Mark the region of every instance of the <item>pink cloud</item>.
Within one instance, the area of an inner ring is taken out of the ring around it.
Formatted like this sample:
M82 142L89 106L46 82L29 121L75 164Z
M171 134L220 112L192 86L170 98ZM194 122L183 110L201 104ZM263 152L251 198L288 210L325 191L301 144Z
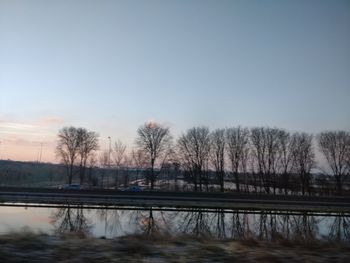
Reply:
M55 144L55 141L53 140L36 140L20 137L16 135L8 135L8 136L2 139L1 141L3 144L12 145L12 146L14 145L21 146L19 145L26 146L39 146L42 144L49 146L51 146Z
M0 114L0 124L4 123L13 122L14 120L15 119L13 114L8 114L8 113L6 114Z
M47 116L49 117L44 117L40 119L39 124L47 126L45 125L53 125L60 124L64 123L64 119L60 117L52 116Z

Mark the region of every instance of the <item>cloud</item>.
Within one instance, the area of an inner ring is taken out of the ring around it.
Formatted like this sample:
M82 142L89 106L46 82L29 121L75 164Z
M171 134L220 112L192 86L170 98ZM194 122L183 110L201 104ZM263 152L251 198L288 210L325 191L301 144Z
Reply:
M28 140L21 138L20 138L16 136L9 136L5 138L1 141L5 144L13 145L32 146L36 146L40 145L41 142L37 141Z
M0 135L16 135L27 136L39 134L43 132L43 130L39 127L35 125L26 124L22 123L6 122L1 122L0 125Z
M2 115L0 112L0 124L11 122L15 122L14 121L15 118L13 114L5 113L7 114L2 113Z
M2 128L6 129L17 130L30 131L38 127L35 126L35 125L19 123L7 122L2 122L1 125Z
M34 146L36 147L41 145L50 146L50 147L54 145L55 145L55 139L54 137L50 138L46 138L45 140L41 140L37 138L27 138L21 137L14 135L9 135L4 138L1 139L1 143L3 143L3 145L22 146Z
M46 116L48 117L44 117L39 120L39 124L42 125L47 126L52 125L61 124L65 122L63 118L54 116Z
M4 141L9 138L19 138L23 139L27 141L41 141L49 139L50 140L55 135L55 131L54 131L47 126L24 123L10 122L0 122L0 139ZM16 143L21 143L21 141L16 141ZM11 142L14 143L14 141Z
M33 160L33 156L37 156L38 149L42 149L45 155L43 153L43 160L50 161L54 161L55 159L53 152L56 144L56 125L63 122L63 118L53 117L47 117L39 119L35 121L20 121L15 118L9 118L9 116L0 115L0 147L1 145L0 157L15 160Z
M148 119L145 123L146 125L153 126L156 124L158 124L162 126L163 127L171 127L174 125L169 121L162 121L160 122L156 121L152 118L150 119Z
M52 116L43 117L36 121L18 121L5 115L0 115L0 134L28 134L26 135L33 134L42 134L51 131L50 127L54 126L59 125L65 122L64 118Z

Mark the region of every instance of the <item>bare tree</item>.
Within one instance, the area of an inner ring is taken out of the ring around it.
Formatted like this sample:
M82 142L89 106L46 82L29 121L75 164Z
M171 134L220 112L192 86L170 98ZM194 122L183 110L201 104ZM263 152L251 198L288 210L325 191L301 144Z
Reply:
M90 186L94 186L94 187L98 185L98 181L99 181L97 176L96 175L95 171L97 170L97 163L96 154L92 154L89 158L88 160L87 177L87 181L89 185Z
M132 165L136 170L136 181L138 181L140 171L144 169L146 167L147 163L146 155L144 151L140 149L137 150L133 149L131 153L131 157Z
M267 131L267 172L265 172L269 175L270 181L270 183L272 179L273 191L273 193L276 194L277 174L277 166L279 155L279 139L278 141L280 129L274 128L268 128Z
M248 149L249 145L248 146L249 138L249 130L245 128L238 127L234 128L228 128L226 131L227 150L230 163L231 167L231 171L235 179L236 186L236 190L240 192L239 171L246 171L246 165Z
M194 184L195 190L196 192L198 189L198 183L200 191L202 191L202 184L203 180L204 170L209 158L210 148L210 133L208 127L195 127L188 130L178 138L177 144L178 148L178 155L183 165L189 174Z
M210 159L211 163L215 169L216 176L218 181L220 185L220 191L224 193L224 186L225 164L225 130L223 129L217 129L211 133L211 150Z
M112 151L114 158L114 162L115 164L118 168L122 166L125 161L126 155L126 146L122 141L118 139L115 143L114 146L113 153Z
M99 163L102 169L101 170L101 183L102 189L104 186L104 178L106 174L106 169L109 168L109 151L105 150L99 155ZM107 175L108 177L108 172Z
M253 155L257 163L258 169L258 173L260 177L260 181L268 194L270 191L271 183L272 183L274 194L276 190L276 175L278 156L278 151L279 147L278 142L278 138L279 130L274 128L257 127L251 130L251 140L253 148Z
M122 143L122 141L118 139L115 143L114 146L112 154L113 154L115 167L116 169L116 176L115 180L119 183L120 170L122 167L126 162L126 145ZM124 177L124 186L128 185L127 184L127 175L125 172Z
M330 131L326 132L319 133L318 140L319 148L324 155L332 171L336 181L337 188L338 194L342 195L342 186L343 182L346 178L349 169L348 164L349 145L350 137L350 133L345 131Z
M149 122L138 128L137 133L136 145L138 146L139 150L143 150L146 154L149 161L150 169L150 175L151 189L153 189L155 180L157 176L154 170L157 160L167 155L171 146L171 140L172 138L170 134L169 128L163 126L157 123L153 122Z
M265 134L265 130L264 128L260 128L256 127L258 128L252 128L251 132L252 154L254 159L254 163L257 167L257 172L259 177L260 189L261 190L263 186L263 184L266 184L264 178L264 174L266 169L265 160L266 149ZM266 186L268 189L269 191L269 186Z
M313 137L311 134L303 133L294 133L292 139L295 144L293 148L293 152L292 152L294 164L295 171L300 177L301 187L302 193L304 196L306 191L311 194L310 182L311 178L311 173L310 175L311 170L315 165L315 157L314 150L312 144Z
M288 188L290 187L290 176L292 172L294 163L293 160L293 149L295 145L295 141L292 138L289 132L286 131L281 129L278 134L279 146L279 160L278 164L279 172L280 173L282 177L281 179L285 194L289 193L288 192Z
M250 149L250 142L248 138L248 142L245 148L244 148L241 160L241 167L240 174L241 172L244 176L245 191L249 192L249 188L248 175L249 177L248 171L248 167L250 160L251 162Z
M78 149L78 153L80 161L79 162L79 170L80 184L83 184L85 177L86 168L88 159L95 151L99 149L98 134L92 131L87 131L86 129L82 128L78 128L77 130L78 144L79 144Z
M64 127L59 131L58 136L58 142L56 148L56 156L59 157L67 169L67 180L70 185L72 183L73 175L73 169L77 161L79 161L79 167L80 183L83 183L84 176L85 174L87 161L93 152L98 149L98 135L94 132L88 131L83 128L68 127Z
M56 147L56 156L61 159L62 163L66 166L67 174L67 181L70 185L72 182L73 174L73 170L75 162L78 156L79 143L79 139L77 133L77 129L74 127L64 127L59 131L58 136L58 143Z

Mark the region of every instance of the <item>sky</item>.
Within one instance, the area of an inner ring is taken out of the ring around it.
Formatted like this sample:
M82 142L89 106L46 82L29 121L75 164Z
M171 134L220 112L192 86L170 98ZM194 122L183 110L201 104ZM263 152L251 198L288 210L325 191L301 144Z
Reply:
M325 130L350 130L350 1L331 0L312 0L249 0L245 1L205 0L127 0L123 1L61 0L0 0L0 159L7 159L31 161L36 160L42 148L42 161L58 162L54 153L58 130L66 126L83 127L99 133L102 150L108 146L108 135L114 141L119 138L132 149L137 128L147 121L155 121L168 126L175 137L192 126L205 125L213 129L240 125L249 127L258 126L280 127L288 130L315 133Z

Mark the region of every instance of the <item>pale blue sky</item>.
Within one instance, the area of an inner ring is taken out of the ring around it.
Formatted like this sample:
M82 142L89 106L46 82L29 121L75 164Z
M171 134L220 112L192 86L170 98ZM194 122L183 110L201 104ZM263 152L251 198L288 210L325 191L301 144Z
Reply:
M85 1L51 0L34 1L0 0L0 126L0 135L6 143L6 136L18 137L22 136L18 129L24 125L31 125L32 133L39 132L35 138L28 138L34 145L43 140L52 140L59 128L66 125L84 126L100 133L103 140L109 136L124 139L127 143L132 144L138 126L148 120L154 120L169 125L175 135L186 129L196 125L207 125L213 128L241 125L246 126L265 125L315 133L327 129L350 129L350 1L321 1L296 0L256 1L191 0L175 1L160 0L156 1Z

